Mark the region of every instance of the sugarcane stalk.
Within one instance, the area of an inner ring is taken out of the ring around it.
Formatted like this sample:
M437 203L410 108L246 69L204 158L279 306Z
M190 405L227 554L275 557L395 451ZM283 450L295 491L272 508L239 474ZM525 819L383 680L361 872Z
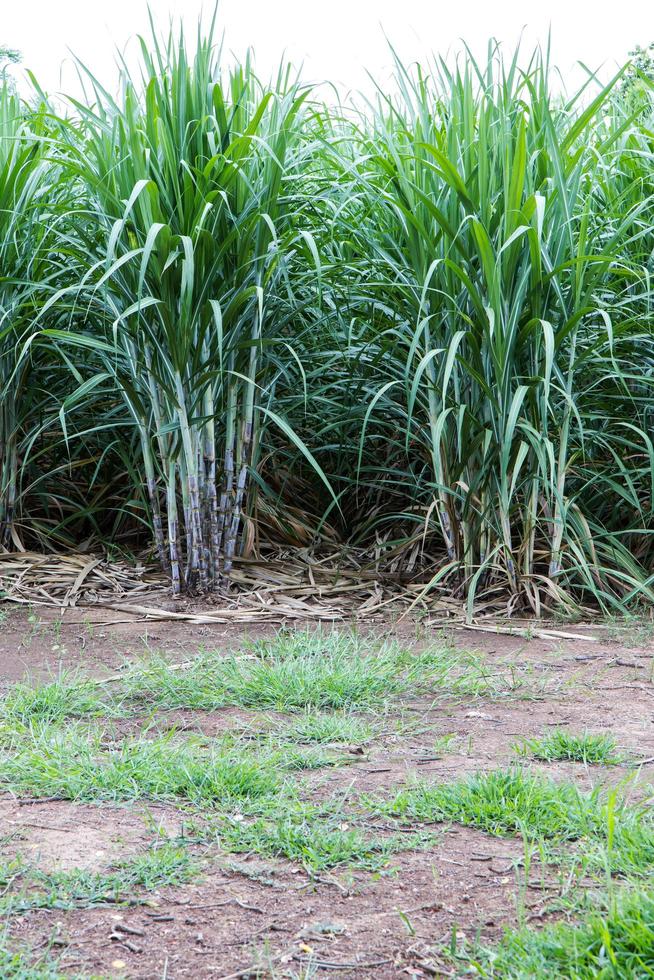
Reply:
M243 420L239 451L240 466L230 523L227 532L225 547L224 574L228 578L232 568L241 516L241 511L245 493L250 462L254 415L255 384L257 360L257 345L259 326L259 315L257 314L254 325L250 353L248 382L244 395L244 401Z
M249 453L251 445L252 427L252 421L245 421L243 428L243 434L241 452L241 462L232 511L230 524L227 530L224 561L224 576L228 577L232 568L241 516L241 508L245 493L249 463Z
M526 534L526 542L524 563L523 566L525 575L533 575L534 571L535 543L537 525L538 505L538 488L539 484L537 479L533 479L531 492L525 520Z
M179 595L181 591L181 582L179 552L179 535L176 484L176 463L172 460L169 464L167 488L167 510L168 534L172 590L173 595Z
M162 462L168 454L169 448L170 435L166 438L163 433L164 426L159 386L154 375L152 367L152 355L150 345L146 343L144 345L144 355L147 372L147 382L156 430L156 437ZM135 358L134 363L137 363Z
M204 564L207 571L207 588L211 585L213 578L211 554L209 545L210 541L209 515L206 480L206 423L203 423L197 435L196 464L196 469L198 476L198 490L200 517L201 541L202 552L204 557Z
M139 423L141 450L145 468L146 482L152 517L155 545L159 559L165 571L170 573L170 561L166 551L158 489L148 433L145 420L141 419Z
M557 470L557 479L553 513L553 528L548 576L554 580L558 575L561 568L560 557L564 529L563 508L563 500L566 478L566 463L568 456L568 445L572 407L572 394L574 371L574 362L576 354L577 331L575 330L571 340L566 387L566 395L563 421L561 430Z
M2 481L0 485L0 543L2 547L8 548L11 543L16 491L15 486L17 475L16 447L15 442L13 413L11 403L11 395L5 390L0 401L0 419L1 427L0 460L2 464Z
M438 407L436 392L436 374L433 357L427 364L427 381L430 436L431 434L430 446L435 480L438 485L437 490L439 502L438 513L442 536L445 544L449 560L453 562L456 558L456 554L448 506L447 496L445 492L445 473L442 461L441 447L437 429ZM425 325L425 354L432 350L429 326Z
M193 443L194 442L187 414L183 384L180 374L176 372L175 379L178 404L177 409L179 417L183 451L186 467L186 481L188 488L188 518L189 524L187 528L190 553L188 559L188 577L189 585L193 585L197 573L201 590L207 590L208 578L202 536L202 524L197 466L197 455Z
M204 434L205 491L208 529L208 550L210 565L212 586L216 584L219 572L218 514L218 504L216 484L216 463L215 440L214 405L211 389L208 385L205 392L204 407L206 420Z
M223 558L221 551L226 529L231 521L231 507L235 470L234 446L236 429L235 423L237 408L237 390L236 383L230 379L228 390L227 414L225 434L225 449L223 483L218 515L217 538L215 545L216 560L219 565ZM231 362L233 367L233 356Z

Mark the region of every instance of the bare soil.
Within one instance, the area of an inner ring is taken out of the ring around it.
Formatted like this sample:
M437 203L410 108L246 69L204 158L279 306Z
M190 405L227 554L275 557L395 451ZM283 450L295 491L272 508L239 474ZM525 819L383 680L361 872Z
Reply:
M288 861L222 853L216 848L197 850L208 860L208 871L198 881L148 894L146 905L36 911L13 917L9 935L38 949L54 941L63 973L169 980L257 976L300 977L311 963L314 976L394 978L446 975L433 950L456 930L492 940L516 920L518 884L513 862L521 857L522 841L493 838L472 829L442 826L431 850L399 853L381 875L349 870L312 875ZM375 624L419 649L442 637L460 648L483 651L498 673L518 664L517 686L509 697L446 701L421 698L398 703L395 718L404 721L404 735L390 728L344 766L307 775L316 799L390 790L417 776L446 781L465 773L496 768L515 758L514 745L521 737L537 737L556 727L575 732L611 732L627 759L611 769L571 763L539 764L546 774L575 781L583 788L633 775L633 794L645 794L654 768L654 644L622 634L622 643L601 627L573 628L588 635L588 640L537 640L462 631L416 637L416 625ZM7 686L27 676L38 679L81 668L100 677L152 649L178 661L202 648L228 650L273 628L240 630L221 627L125 621L112 613L67 611L62 620L39 609L36 623L23 611L12 610L0 630L0 685ZM142 852L153 840L153 827L173 839L184 833L185 813L173 807L156 805L93 806L57 801L35 802L0 797L0 837L4 853L21 853L46 870L109 870L115 861ZM255 721L257 713L230 709L212 712L161 712L154 721L158 729L199 730L209 736ZM528 918L537 923L547 917L542 880L536 874L527 890ZM436 738L456 735L445 752L434 750ZM123 730L137 729L146 719L128 719Z

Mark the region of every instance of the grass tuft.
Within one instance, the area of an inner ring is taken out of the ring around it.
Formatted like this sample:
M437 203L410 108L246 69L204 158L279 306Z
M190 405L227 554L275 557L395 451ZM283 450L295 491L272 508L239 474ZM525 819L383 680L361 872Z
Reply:
M533 837L574 839L590 834L600 833L604 823L598 792L583 794L573 784L556 782L514 767L509 769L479 773L451 783L440 784L421 782L400 791L389 801L368 800L367 805L381 812L407 820L427 823L451 821L478 828L494 835L525 833Z
M621 758L616 751L616 740L611 734L590 734L576 735L559 730L549 733L543 738L525 739L514 747L518 755L529 755L538 760L545 761L572 761L593 764L614 765L620 762Z
M423 847L434 838L423 834L401 835L384 838L368 835L361 830L344 824L337 826L322 824L315 815L311 818L284 816L281 812L278 819L273 821L259 818L252 822L226 822L215 832L222 847L236 853L253 852L270 857L281 857L300 863L307 869L315 872L343 866L369 871L378 871L387 866L392 855L400 851Z
M75 675L65 675L47 684L37 686L21 683L12 686L0 703L0 725L22 724L27 725L33 722L51 722L70 717L107 714L107 706L103 703L98 686L90 681L79 678Z
M103 745L102 736L76 730L46 727L34 733L33 739L18 742L12 751L3 754L0 781L13 793L86 801L151 799L162 800L181 800L196 804L231 806L236 801L255 800L269 796L278 790L280 782L278 774L266 761L231 744L213 743L209 746L174 741L170 735L155 739L129 738L118 744Z
M249 656L199 655L184 672L173 671L164 659L153 661L124 681L124 695L133 705L144 704L158 707L209 710L227 706L320 712L353 709L366 710L383 707L390 698L409 693L428 693L454 696L488 694L492 688L481 658L457 652L445 647L415 655L395 644L362 638L353 633L310 631L281 631L275 638L254 643L249 649Z
M409 822L430 823L455 822L498 836L519 835L539 843L553 863L574 866L584 874L648 876L654 868L654 820L648 805L632 806L614 790L607 794L599 787L588 793L581 792L573 783L559 782L517 767L472 775L454 782L439 784L420 782L401 790L389 800L364 798L363 803L367 809ZM569 847L572 841L580 843L574 848Z
M654 896L648 890L625 893L617 901L609 900L601 911L587 912L579 924L557 923L538 931L525 928L509 931L497 947L482 949L468 962L472 972L478 976L516 980L531 977L547 977L556 980L595 980L599 978L640 978L654 975Z
M280 727L272 734L281 741L287 741L302 744L335 744L360 745L365 744L373 737L374 729L370 723L347 713L332 714L308 712L286 725Z
M0 976L5 980L77 980L82 980L81 975L61 972L58 967L56 960L52 958L49 951L44 952L41 948L38 952L23 945L19 947L10 945L7 937L0 935Z
M118 862L107 872L92 872L81 869L47 872L16 859L4 862L0 867L0 883L2 890L0 909L4 915L13 915L39 909L67 910L119 904L123 902L139 903L138 890L151 891L160 887L183 883L197 876L199 866L186 848L167 842L152 847L142 854Z
M392 698L419 695L450 697L501 696L516 689L515 678L499 678L489 672L482 657L441 646L416 654L397 645L344 632L318 630L281 631L276 637L250 645L243 654L224 656L220 653L199 653L184 671L174 670L164 657L151 656L109 691L90 681L65 677L42 686L16 685L0 703L0 723L6 734L14 726L89 716L125 716L153 709L217 710L229 706L306 713L307 717L297 722L298 741L348 741L357 745L371 737L367 725L347 715L352 711L384 710ZM341 712L336 718L327 712Z

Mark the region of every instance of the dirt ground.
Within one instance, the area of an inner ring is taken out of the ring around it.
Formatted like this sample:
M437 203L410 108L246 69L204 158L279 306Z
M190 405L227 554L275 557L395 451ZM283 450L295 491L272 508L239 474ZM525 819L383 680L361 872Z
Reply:
M10 936L37 949L52 943L61 954L60 969L70 974L173 980L255 976L296 977L419 977L448 975L433 951L456 931L491 940L516 919L517 883L514 862L520 859L522 841L495 838L460 826L440 826L432 849L397 854L382 874L341 870L315 875L288 861L207 851L210 870L195 882L152 892L146 905L29 912L12 918ZM510 762L519 737L537 737L554 728L612 733L630 760L612 769L611 780L633 776L633 794L644 794L654 768L654 642L646 635L616 634L599 624L570 628L589 637L585 640L543 640L459 630L429 634L412 623L377 622L365 626L420 649L443 639L461 649L482 651L494 669L517 672L512 697L446 701L421 698L398 703L396 716L411 720L410 734L384 733L346 766L310 774L316 799L396 788L415 775L447 781L469 772L493 769ZM10 613L0 628L0 689L27 677L38 681L79 667L98 676L116 671L133 659L154 650L178 661L203 649L226 651L274 630L273 626L248 629L126 620L113 613L68 610L62 618L46 609L33 613L4 607ZM107 870L115 860L141 852L152 839L153 825L172 839L185 835L185 812L172 806L136 804L99 806L10 798L0 796L0 836L5 845L47 869ZM249 712L228 709L212 712L161 712L154 721L158 729L199 730L210 736L248 720ZM576 781L582 789L607 780L607 771L572 763L540 764L542 772ZM527 889L528 919L537 924L546 918L547 887L537 876ZM443 755L433 752L436 737L455 736ZM646 760L635 769L633 759Z

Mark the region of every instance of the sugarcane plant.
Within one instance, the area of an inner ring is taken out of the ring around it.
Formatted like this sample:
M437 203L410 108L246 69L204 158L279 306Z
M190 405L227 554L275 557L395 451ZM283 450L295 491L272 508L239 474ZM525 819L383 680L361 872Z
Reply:
M250 57L226 70L212 23L189 47L183 33L141 40L141 73L121 67L120 94L113 96L81 65L87 94L62 113L25 107L5 92L0 122L1 543L20 547L15 504L38 483L41 495L30 513L29 534L55 546L76 540L140 551L143 523L175 593L206 591L228 582L236 556L258 546L259 537L316 550L325 543L370 576L408 579L418 602L436 589L472 614L486 603L492 608L622 609L654 600L654 260L654 143L648 79L635 108L625 93L629 66L602 84L593 75L571 96L552 84L547 52L504 57L494 44L482 64L465 51L454 66L441 60L408 69L397 59L395 81L364 106L322 104L285 68L269 85L257 80Z
M654 392L651 265L651 151L631 118L609 98L621 74L601 87L591 77L587 90L567 99L552 95L547 57L539 52L522 68L518 52L506 62L493 47L482 67L469 55L453 70L441 61L429 72L397 65L398 97L382 94L361 126L359 174L350 186L373 201L359 234L360 247L370 255L371 329L367 357L380 371L369 376L369 407L362 432L362 447L376 426L406 452L412 477L417 535L432 542L438 536L445 555L429 584L445 583L467 597L470 614L479 590L507 589L514 607L526 599L538 613L546 600L571 608L575 590L607 605L653 593L647 567L624 542L625 532L640 538L643 555L651 555L653 450L647 419ZM634 531L623 524L627 512Z
M26 345L39 301L53 281L54 268L50 260L52 218L57 206L57 195L48 195L54 170L47 160L48 129L45 107L26 106L3 79L0 83L0 548L23 547L22 538L17 525L21 483L27 464L26 455L43 407L39 402L39 386L35 386L31 357L26 352Z
M93 227L102 229L102 255L82 238L82 254L89 254L86 272L67 299L77 318L67 331L44 329L58 343L84 349L101 362L100 374L113 377L136 427L157 552L171 577L173 592L211 589L229 577L239 539L250 474L259 450L259 420L273 418L285 429L269 405L278 371L272 354L280 343L290 349L288 339L277 335L283 318L288 335L288 268L298 244L293 222L293 193L284 180L301 148L301 119L306 93L285 69L269 87L259 82L249 59L225 73L212 30L199 38L194 55L189 58L183 33L161 42L153 29L151 41L141 41L143 84L122 70L122 97L116 101L91 77L95 106L76 105L82 123L61 127L69 173L85 187ZM80 328L79 311L85 305L85 326Z

